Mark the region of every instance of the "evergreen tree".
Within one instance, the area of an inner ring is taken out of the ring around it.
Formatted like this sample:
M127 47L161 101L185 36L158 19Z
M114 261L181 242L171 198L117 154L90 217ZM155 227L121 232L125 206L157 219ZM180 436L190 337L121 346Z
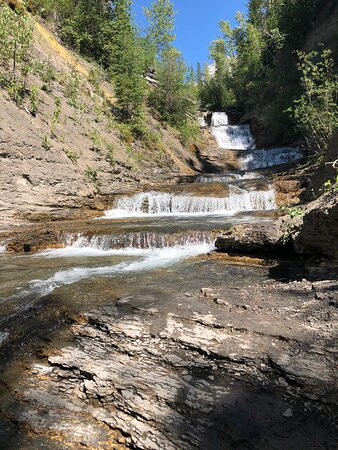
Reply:
M131 0L115 0L113 8L113 21L109 24L110 32L110 42L106 42L105 49L108 55L109 70L114 83L118 106L122 117L129 120L139 114L145 95L145 82L143 76L143 53L136 35L131 16Z

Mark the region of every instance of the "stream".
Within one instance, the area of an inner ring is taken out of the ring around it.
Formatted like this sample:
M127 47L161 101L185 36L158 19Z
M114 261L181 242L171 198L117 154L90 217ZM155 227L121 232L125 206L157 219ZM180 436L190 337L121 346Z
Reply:
M0 448L7 448L44 448L143 448L147 449L234 448L310 448L314 442L320 444L327 431L315 412L310 420L286 425L282 414L303 414L303 404L289 405L297 388L282 375L293 371L288 367L295 363L301 364L301 358L283 360L290 346L298 346L298 315L277 313L290 306L283 290L275 292L268 280L268 267L234 265L217 256L214 245L216 235L236 224L272 220L271 212L277 208L275 193L262 169L300 159L303 155L295 148L257 149L248 125L228 125L226 113L214 113L210 129L219 146L237 152L240 169L226 173L201 174L169 190L142 192L116 198L115 203L99 218L88 221L75 232L60 231L58 246L32 254L8 254L3 243L0 258L0 359L4 368L2 411L6 419L0 423ZM273 367L278 367L277 390L273 387L270 394L259 390L270 383ZM34 355L41 346L50 347L42 361ZM289 398L277 393L287 385ZM264 303L268 313L257 316ZM326 368L318 363L324 378ZM227 412L224 426L224 407Z

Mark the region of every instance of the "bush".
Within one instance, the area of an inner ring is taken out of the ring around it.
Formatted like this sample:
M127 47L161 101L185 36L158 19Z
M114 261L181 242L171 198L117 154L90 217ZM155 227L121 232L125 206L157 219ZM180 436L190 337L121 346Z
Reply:
M99 181L98 176L98 171L95 169L88 167L85 171L85 175L88 180L93 183L98 191L101 184Z
M38 88L37 86L32 86L29 96L30 104L30 112L33 117L36 117L38 111L39 101L40 103Z
M338 78L334 70L335 64L330 50L323 50L320 55L316 50L309 53L298 52L299 61L298 68L301 72L301 79L304 92L298 99L294 101L294 105L288 110L306 139L309 150L313 153L322 155L329 143L335 129L338 125Z
M186 146L187 145L193 142L194 142L198 141L201 136L200 128L199 127L196 123L188 122L180 127L179 126L180 138L182 144Z
M0 83L7 88L12 98L18 103L22 103L25 92L27 76L33 68L31 53L33 32L33 26L32 22L27 15L22 12L17 13L11 10L6 4L0 3Z
M77 72L73 67L72 69L69 78L67 78L66 83L65 90L65 94L68 99L68 105L72 107L77 108L78 106L78 99L80 84L80 80L79 76Z
M63 150L64 152L67 156L72 162L76 162L80 157L75 151L65 148Z

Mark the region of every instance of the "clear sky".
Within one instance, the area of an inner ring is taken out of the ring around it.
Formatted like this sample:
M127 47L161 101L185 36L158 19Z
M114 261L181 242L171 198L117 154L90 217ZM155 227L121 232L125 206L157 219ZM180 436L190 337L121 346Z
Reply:
M246 9L247 0L173 0L176 13L176 31L177 39L175 44L182 52L187 63L195 67L198 61L203 65L204 62L208 62L208 49L210 42L219 36L219 31L218 22L223 19L235 23L234 14L239 10L245 13ZM142 10L143 6L150 6L153 0L134 0L134 12L137 24L141 27L145 27L145 21Z

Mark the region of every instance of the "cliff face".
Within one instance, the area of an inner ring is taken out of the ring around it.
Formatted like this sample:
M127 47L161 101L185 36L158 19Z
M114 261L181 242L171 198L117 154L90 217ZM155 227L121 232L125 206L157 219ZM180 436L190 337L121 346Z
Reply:
M193 172L190 166L199 165L193 152L184 148L174 130L166 128L146 112L147 133L138 140L134 138L127 126L115 122L111 112L113 95L113 86L92 79L97 69L60 46L52 35L39 23L35 33L34 48L34 57L37 63L49 67L50 79L43 81L39 75L31 75L28 84L29 88L36 86L38 91L37 110L35 117L30 113L29 93L26 102L20 107L11 100L5 90L0 89L0 189L2 193L0 200L0 222L16 223L22 218L35 219L39 216L54 213L60 214L61 207L76 212L82 207L102 208L110 195L139 188L142 184L161 181L176 174L189 174Z

